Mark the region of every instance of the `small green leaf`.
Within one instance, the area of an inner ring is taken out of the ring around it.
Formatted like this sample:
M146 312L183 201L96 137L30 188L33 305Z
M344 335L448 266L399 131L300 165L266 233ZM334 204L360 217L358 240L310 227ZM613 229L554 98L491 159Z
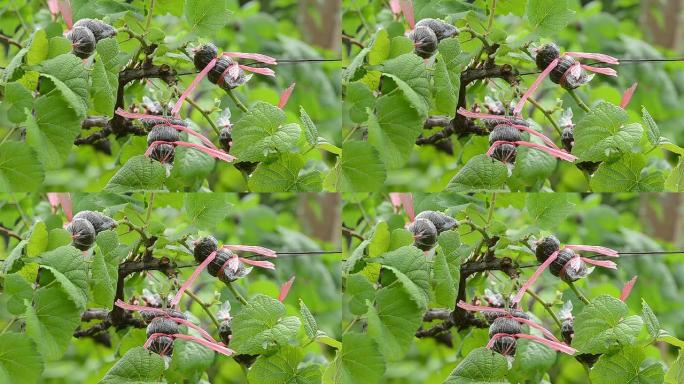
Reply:
M6 191L25 192L37 190L41 185L44 179L44 172L41 163L37 160L36 155L29 146L13 141L8 141L0 145L0 190Z
M590 377L592 384L636 383L641 384L658 384L663 383L664 377L663 366L658 362L647 360L642 347L628 346L614 354L601 356L590 372Z
M117 65L117 57L119 50L117 41L112 38L108 38L102 40L97 43L97 50L98 58L95 62L94 68L92 74L92 85L91 96L96 111L105 114L111 113L114 108L117 93L119 64Z
M680 348L678 356L674 363L672 363L665 377L665 384L679 384L684 382L684 354Z
M203 36L213 36L217 31L222 29L229 20L230 12L228 8L226 0L185 0L185 17L188 22L191 31Z
M332 371L332 382L338 384L377 383L385 372L385 360L379 351L378 344L371 338L364 334L349 332L342 335L342 348L338 353L333 363L326 373L326 377Z
M630 152L633 146L639 143L643 133L643 129L639 123L627 124L628 115L625 110L615 105L605 102L600 102L578 122L574 129L574 135L575 143L571 152L584 161L598 161L613 160L619 155Z
M299 318L292 316L286 316L285 306L277 300L264 295L259 294L249 300L247 305L242 308L232 321L233 334L231 342L231 347L241 354L261 354L273 351L279 347L287 344L297 333L301 325Z
M615 162L609 163L605 162L600 165L592 177L590 184L594 192L646 192L663 191L665 179L662 171L646 167L646 160L644 156L640 154L627 154Z
M207 229L216 228L220 222L224 220L230 211L231 205L228 200L228 196L224 194L198 193L185 194L184 205L186 214L191 219L191 224L201 229Z
M26 116L25 109L31 110L33 105L33 96L29 90L20 83L16 82L12 82L5 85L5 95L4 102L8 109L8 119L14 123L20 123L26 120Z
M391 270L400 281L413 300L423 309L427 309L430 296L429 267L425 256L422 251L413 246L406 246L390 252L385 253L377 259L384 267Z
M35 31L32 37L28 52L26 55L26 63L29 65L35 65L41 62L47 58L48 52L48 43L47 34L45 29L40 29Z
M636 315L628 316L628 309L626 304L618 299L608 295L600 295L591 301L576 317L574 321L575 334L571 345L581 352L594 354L614 352L625 346L634 344L643 324L641 317Z
M41 357L37 352L37 347L31 339L23 334L11 332L0 334L0 365L0 382L11 383L15 382L24 383L35 383L40 377L43 370L43 361Z
M660 132L659 128L654 120L648 111L647 111L646 107L642 106L642 119L646 127L646 132L649 142L654 145L658 145L660 140Z
M549 36L554 34L563 29L572 18L575 12L568 8L568 0L528 0L527 7L527 18L534 32L542 36Z
M60 359L72 339L73 333L80 323L81 317L81 312L68 297L61 288L56 287L38 289L34 295L33 306L26 309L26 333L36 344L38 350L47 362Z
M45 253L41 257L40 263L42 268L49 269L56 279L61 285L70 298L80 310L84 310L88 302L88 286L87 265L82 252L72 246L67 245Z
M553 229L558 225L563 222L568 215L573 211L574 205L568 201L568 195L560 193L539 193L537 194L531 194L527 195L526 204L527 210L533 222L539 227L543 229Z
M353 191L374 191L380 189L384 184L386 177L386 173L385 168L380 160L378 153L369 143L361 141L347 141L343 146L343 152L338 163L340 174L336 190Z
M376 115L370 114L368 122L368 142L374 146L388 169L398 169L405 165L408 160L415 145L415 140L422 132L424 119L410 105L406 98L398 94L390 96L381 96L376 103Z
M412 53L408 53L386 61L381 65L381 69L384 75L389 77L396 82L397 86L404 94L409 103L418 113L421 118L425 118L428 113L428 109L430 94L430 87L425 64L422 58Z
M233 128L232 132L233 144L231 151L240 161L263 161L271 154L281 152L289 152L301 135L301 130L298 124L286 124L286 115L282 110L273 105L263 102L256 102L240 119Z
M305 110L301 105L300 108L300 119L304 127L304 135L308 143L312 146L317 145L318 139L318 129Z
M368 311L368 307L367 302L373 302L375 297L375 290L371 282L361 273L346 275L346 288L344 293L344 297L349 303L349 309L351 313L358 316L364 314Z
M508 169L503 163L493 159L484 154L480 154L473 157L467 162L448 184L447 190L457 192L471 192L484 191L501 190L508 176Z
M30 302L33 294L33 289L30 282L19 273L13 273L4 275L4 290L3 294L7 299L7 310L14 315L19 315L23 314L26 308L25 301Z
M370 45L370 51L368 55L368 64L373 65L381 64L384 61L389 57L390 49L390 42L389 35L386 29L379 29L376 33L372 42L372 45Z
M47 227L44 221L40 221L33 225L27 246L26 247L26 253L28 257L34 257L45 251L47 249L48 239L48 234Z
M48 78L54 83L56 88L60 91L67 102L79 117L83 117L87 114L88 106L88 74L81 59L69 53L42 62L37 68L41 75Z
M96 239L97 247L94 253L92 265L92 278L90 282L91 289L93 293L93 301L98 304L107 307L113 302L117 285L119 263L128 254L128 246L119 243L117 234L114 231L108 230L98 234Z
M372 234L370 238L370 243L368 247L368 257L375 257L387 251L389 247L390 239L389 224L385 221L379 221L375 226Z
M368 114L367 110L372 108L375 103L375 98L368 85L361 81L350 82L346 87L346 96L343 101L345 109L349 109L350 118L355 123L362 123L368 120Z
M105 384L121 384L125 383L136 384L158 383L164 372L164 362L161 356L148 350L141 346L128 350L124 356L108 371L100 383Z
M508 369L508 364L505 358L500 354L483 347L472 350L451 373L444 384L504 384L509 382L505 380Z
M321 382L321 369L319 364L310 364L302 365L302 361L304 357L302 350L294 347L286 346L273 356L260 356L249 370L247 378L250 383L276 384L316 384Z
M74 112L62 98L56 95L42 96L35 100L35 115L28 115L27 122L26 141L36 152L38 157L47 169L59 169L72 151L74 139L80 134L81 126L78 116Z
M305 332L309 339L315 339L317 335L318 331L318 326L314 317L301 298L299 301L300 309L300 313L304 321L303 325L304 325Z
M669 191L676 192L684 192L684 156L680 156L678 163L672 170L670 174L665 181L664 187Z
M368 333L378 344L382 353L388 361L396 361L401 359L407 352L415 336L416 331L422 322L423 313L414 301L404 289L400 287L384 288L377 291L376 302L376 307L370 307L367 314L368 328ZM343 339L343 352L345 347Z
M302 155L291 153L284 153L272 161L259 163L255 170L251 175L248 182L249 190L256 192L305 192L321 191L322 183L320 172L314 171L299 176L306 162Z
M657 318L650 307L642 297L642 317L647 328L649 333L654 339L657 338L660 332L660 324Z
M121 193L141 191L160 190L166 174L166 172L162 164L143 155L139 155L131 158L125 163L109 181L104 189L106 192Z

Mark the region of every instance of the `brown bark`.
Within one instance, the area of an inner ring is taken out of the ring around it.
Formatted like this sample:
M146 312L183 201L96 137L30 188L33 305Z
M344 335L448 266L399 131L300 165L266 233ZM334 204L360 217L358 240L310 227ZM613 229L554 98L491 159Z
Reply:
M300 29L306 41L312 44L331 50L336 51L340 49L341 39L341 23L340 16L341 0L325 0L321 1L315 0L299 0L300 22Z
M655 44L668 48L677 50L680 47L683 29L679 19L680 15L684 9L684 0L647 0L642 3L642 13L643 17L642 22L651 34Z

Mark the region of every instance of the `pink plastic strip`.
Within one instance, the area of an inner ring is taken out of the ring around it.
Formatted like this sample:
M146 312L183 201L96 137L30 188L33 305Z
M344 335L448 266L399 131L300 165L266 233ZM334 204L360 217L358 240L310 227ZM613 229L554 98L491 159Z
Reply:
M262 54L254 53L230 52L225 52L221 54L224 56L242 58L255 60L266 64L277 65L277 60L273 57Z
M286 298L293 283L295 279L295 276L292 276L288 281L281 286L280 291L278 298L279 302L283 302L285 298Z
M512 337L515 336L510 334L504 333L499 333L492 335L486 346L487 349L491 349L493 346L496 340L502 337L504 337L508 336Z
M516 116L520 115L523 107L527 99L531 96L541 83L548 75L557 65L559 60L560 59L556 58L550 63L548 67L543 70L542 72L524 94L514 108L513 113Z
M620 108L625 109L630 102L632 97L634 94L638 85L638 83L634 83L633 85L626 90L622 96L620 104Z
M575 57L592 59L596 60L610 64L619 64L619 60L616 58L608 55L597 53L572 52L566 52L565 55Z
M157 313L161 316L168 316L167 312L159 308L130 304L125 302L119 299L113 304L116 306L126 310L135 311L145 311Z
M275 72L271 69L269 68L253 67L245 65L239 64L238 67L246 71L263 75L275 77Z
M491 114L479 113L467 110L461 106L457 112L459 114L465 117L477 119L486 119L499 120L509 122L509 118L504 116Z
M115 114L126 118L135 119L146 119L159 121L165 123L170 123L170 120L168 118L160 116L145 114L126 111L119 107L115 112Z
M615 250L610 248L600 246L580 245L576 245L565 245L565 248L581 251L585 251L597 253L607 256L612 257L619 257L619 253Z
M211 349L217 352L225 355L230 356L235 353L234 351L221 345L215 343L209 342L206 340L192 336L181 334L172 334L171 337L182 339L195 342Z
M153 341L155 339L159 337L164 336L173 337L172 335L168 335L163 333L154 333L150 335L144 344L144 348L149 349L149 347Z
M209 341L215 343L219 343L214 339L213 339L209 333L199 326L187 320L170 316L166 316L170 319L180 324L183 324L198 331L202 336L204 338Z
M222 248L236 251L240 251L249 252L262 255L268 257L277 257L276 251L263 247L258 246L238 245L223 245Z
M73 25L73 19L71 6L69 1L67 0L59 0L58 3L58 7L60 11L69 30L72 29Z
M514 317L515 316L511 317L511 318L517 321L528 325L540 331L548 338L554 341L559 342L560 342L551 332L539 324L536 323L530 320L524 318Z
M528 147L537 149L545 152L550 155L569 162L573 162L577 160L577 157L562 150L551 148L540 144L522 141L516 141L515 144Z
M206 147L198 144L185 142L181 141L171 142L160 141L156 141L151 143L145 153L145 156L149 157L152 151L157 145L164 144L171 144L177 146L192 148L202 152L214 158L227 162L233 162L237 158L225 152L219 150Z
M179 111L184 101L188 96L197 86L200 82L215 65L218 58L213 58L207 65L193 80L189 86L181 95L179 99L174 106L171 112L172 116L178 116Z
M581 67L586 70L591 72L598 73L610 76L618 76L617 71L611 68L595 67L582 64L581 63Z
M411 29L415 28L415 24L414 9L412 0L399 0L399 4L406 19Z
M401 11L401 7L399 1L400 0L390 0L389 4L390 6L390 8L393 14L399 14Z
M178 304L184 292L197 278L200 274L207 266L212 261L213 261L216 256L216 251L214 251L195 269L191 275L181 286L179 290L171 302L171 307L178 307Z
M280 96L278 104L278 108L283 109L285 106L293 91L295 87L296 83L292 83L288 88L284 90Z
M511 124L511 126L519 130L524 131L530 133L530 134L538 137L548 145L555 149L559 149L555 143L549 138L542 133L539 132L535 130L530 127L524 126L523 125Z
M612 269L617 269L617 264L612 261L606 260L598 260L589 258L581 257L580 259L586 263L589 264Z
M58 0L47 0L48 7L52 15L57 15L59 11L59 7Z
M268 261L254 260L249 259L240 257L239 260L244 263L247 264L267 269L271 269L274 270L276 266L272 263Z
M637 280L638 276L635 276L627 282L624 286L621 293L620 298L621 302L622 300L624 303L631 293L632 290Z
M498 308L485 306L481 306L469 304L461 300L457 304L458 307L463 309L467 311L485 311L503 313L507 314L511 312L510 311L506 309L502 308Z
M549 340L536 336L521 333L513 335L518 338L523 338L535 341L539 343L543 344L552 349L561 352L571 355L576 354L577 350L567 345L562 343Z
M558 256L558 251L555 251L540 265L530 277L521 287L518 292L512 300L512 303L520 305L519 304L522 297L530 286L534 283L543 272Z
M199 139L205 144L211 148L214 149L218 149L208 138L201 134L187 127L181 125L167 124L161 124L159 125L163 125L171 127L179 131L182 131L187 133L198 138Z

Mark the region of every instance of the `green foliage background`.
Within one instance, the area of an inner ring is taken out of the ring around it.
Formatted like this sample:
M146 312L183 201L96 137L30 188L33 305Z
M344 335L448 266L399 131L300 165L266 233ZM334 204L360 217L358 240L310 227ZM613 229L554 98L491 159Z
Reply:
M459 330L451 328L440 338L415 338L415 331L440 325L442 320L422 321L427 309L442 308L453 309L458 290L461 267L476 254L483 254L488 248L480 231L462 223L456 230L441 233L436 249L425 254L411 245L413 235L404 229L408 219L405 213L393 208L388 197L381 194L347 194L343 208L345 232L343 274L344 298L343 329L343 350L356 347L363 351L348 357L342 364L347 374L340 383L352 383L362 377L366 383L537 383L576 384L589 382L587 373L575 358L523 340L518 340L518 352L511 367L500 355L482 349L488 342L488 330L469 327ZM680 255L648 255L641 256L624 255L617 259L618 270L596 268L593 273L574 283L589 300L599 300L601 311L589 310L565 284L546 270L532 287L556 315L566 301L572 301L575 320L575 347L582 352L607 347L598 332L602 319L613 316L612 324L621 323L628 316L635 326L632 330L623 329L612 349L602 349L604 353L592 370L591 383L628 383L630 378L646 383L681 383L682 357L676 360L683 341L668 335L681 335L684 330L680 321L684 308L680 300L684 278ZM466 302L472 303L475 298L482 299L486 287L508 298L530 276L538 264L529 246L536 239L553 233L564 244L600 245L626 252L670 250L675 246L647 234L651 230L637 214L648 206L656 212L662 211L657 194L644 199L635 194L484 194L464 195L453 193L428 194L414 193L415 214L428 210L440 211L463 222L469 220L493 238L500 237L492 249L496 259L508 257L519 266L520 277L514 280L501 270L476 273L468 278L465 293ZM560 330L540 302L526 295L521 306L560 339ZM617 299L624 283L638 274L638 280L625 306ZM582 315L593 320L593 326L580 324ZM591 348L585 340L598 340Z

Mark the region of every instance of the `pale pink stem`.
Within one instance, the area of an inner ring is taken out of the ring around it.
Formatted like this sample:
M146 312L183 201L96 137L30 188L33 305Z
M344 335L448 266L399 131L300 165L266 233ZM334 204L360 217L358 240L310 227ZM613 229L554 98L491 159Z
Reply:
M284 90L280 96L278 104L278 108L283 109L285 106L294 89L296 83L292 83L289 87Z
M149 146L144 155L149 157L153 150L157 145L164 144L171 144L176 146L180 146L184 147L193 148L206 154L214 158L228 162L236 161L236 157L224 152L219 150L206 147L202 145L180 141L173 142L157 141L153 141Z
M467 311L485 311L503 313L507 314L511 312L507 309L503 308L498 308L485 306L481 306L469 304L465 302L461 299L457 304L458 307L463 309Z
M527 132L542 139L543 142L555 149L559 149L555 143L549 138L543 134L535 130L530 127L524 126L523 125L511 124L511 126L519 130Z
M202 336L203 337L209 341L215 343L219 343L214 339L213 339L209 333L199 326L187 320L170 316L167 315L168 318L180 324L183 324L198 331Z
M269 261L253 260L240 257L239 260L244 263L247 264L267 269L271 269L273 270L275 269L275 265Z
M512 336L519 338L523 338L535 341L539 343L543 344L552 349L561 352L571 355L576 354L577 350L563 343L553 341L542 338L537 336L526 334L519 333Z
M275 73L272 69L268 68L257 67L253 67L245 65L239 64L238 67L246 71L264 75L269 76L275 77Z
M597 53L572 52L566 52L565 55L575 57L592 59L604 62L610 64L619 64L619 60L616 58L608 55Z
M486 346L487 349L491 349L493 346L496 340L502 337L504 337L508 336L512 337L513 335L505 333L499 333L492 335L492 336L489 340Z
M535 80L533 83L523 95L519 101L514 108L513 113L515 116L519 116L526 101L533 93L538 87L541 83L548 75L557 65L560 59L556 58L549 64Z
M512 299L512 303L519 305L520 300L527 290L537 279L550 264L556 259L558 255L558 251L555 251L545 260L522 286L519 290L515 297Z
M58 3L58 7L61 13L68 28L68 29L72 29L73 25L73 19L71 6L69 0L59 0Z
M184 292L197 278L200 274L207 266L210 263L215 259L216 255L216 251L214 251L195 269L191 275L181 286L179 290L171 302L171 306L177 308L180 300Z
M181 334L174 334L169 336L194 342L200 344L226 356L230 356L236 352L228 348L221 345L216 344L203 339L192 336Z
M395 208L395 212L398 212L401 208L401 206L400 193L394 192L390 192L389 195L392 206Z
M162 316L168 316L167 312L160 308L150 307L131 304L125 302L119 299L113 304L116 306L126 310L135 311L144 311L156 313Z
M548 338L554 341L559 342L559 340L548 330L539 324L527 319L512 316L511 318L517 321L528 325L539 330L540 331Z
M211 148L214 149L218 149L208 138L201 134L187 127L181 125L167 124L161 124L163 125L171 127L179 131L182 131L187 133L198 138L199 139L205 144Z
M61 206L69 222L73 220L73 206L70 197L69 193L47 193L48 200L54 212L58 206Z
M495 141L490 147L486 153L486 155L491 157L496 148L497 147L503 144L514 144L514 142L503 141L499 140L500 141Z
M626 283L623 288L620 297L621 302L622 300L624 303L631 293L632 290L637 280L638 276L635 275L635 276Z
M619 74L614 69L610 68L596 67L590 66L583 64L581 64L581 68L591 72L598 73L610 76L615 76L615 77Z
M516 141L515 144L528 147L537 149L545 152L550 155L569 162L573 162L577 160L577 157L562 150L557 149L534 143L522 141Z
M415 24L414 9L412 0L399 0L399 4L406 19L411 29L415 28Z
M163 333L154 333L150 335L146 341L143 346L144 348L149 349L149 347L153 341L155 339L159 337L164 336L172 337L172 335L168 335Z
M240 245L223 245L222 248L237 251L242 251L249 252L262 255L268 257L277 257L276 251L263 247L258 246Z
M637 87L638 83L634 83L633 85L626 90L622 96L620 104L621 109L625 109L630 102L633 95L634 94Z
M580 251L585 251L597 253L607 256L612 257L619 257L619 253L615 250L610 248L600 246L580 245L566 245L563 247L567 248Z
M457 112L461 115L465 117L477 119L483 119L500 120L504 121L509 122L509 118L501 115L497 115L481 113L470 111L462 107L460 107Z
M230 52L229 52L223 52L222 55L223 56L242 58L255 60L266 64L277 65L277 59L267 55L255 53Z
M197 86L200 82L215 65L218 58L213 58L207 65L193 80L187 89L183 92L170 113L174 116L178 116L179 111L184 101L189 95Z
M118 115L126 118L135 119L143 119L154 120L159 121L163 123L171 123L170 119L162 116L151 115L147 114L137 113L126 111L119 107L114 113Z
M580 259L586 263L589 264L612 269L617 269L617 264L612 261L606 260L598 260L589 258L581 257Z
M399 0L390 0L389 4L390 6L390 8L393 14L398 14L401 12L401 8Z
M58 0L47 0L47 3L51 14L55 15L58 14L59 10L58 6L59 8Z
M293 283L295 279L295 276L292 276L290 279L281 286L280 291L278 298L279 302L283 302L285 298L286 298Z

